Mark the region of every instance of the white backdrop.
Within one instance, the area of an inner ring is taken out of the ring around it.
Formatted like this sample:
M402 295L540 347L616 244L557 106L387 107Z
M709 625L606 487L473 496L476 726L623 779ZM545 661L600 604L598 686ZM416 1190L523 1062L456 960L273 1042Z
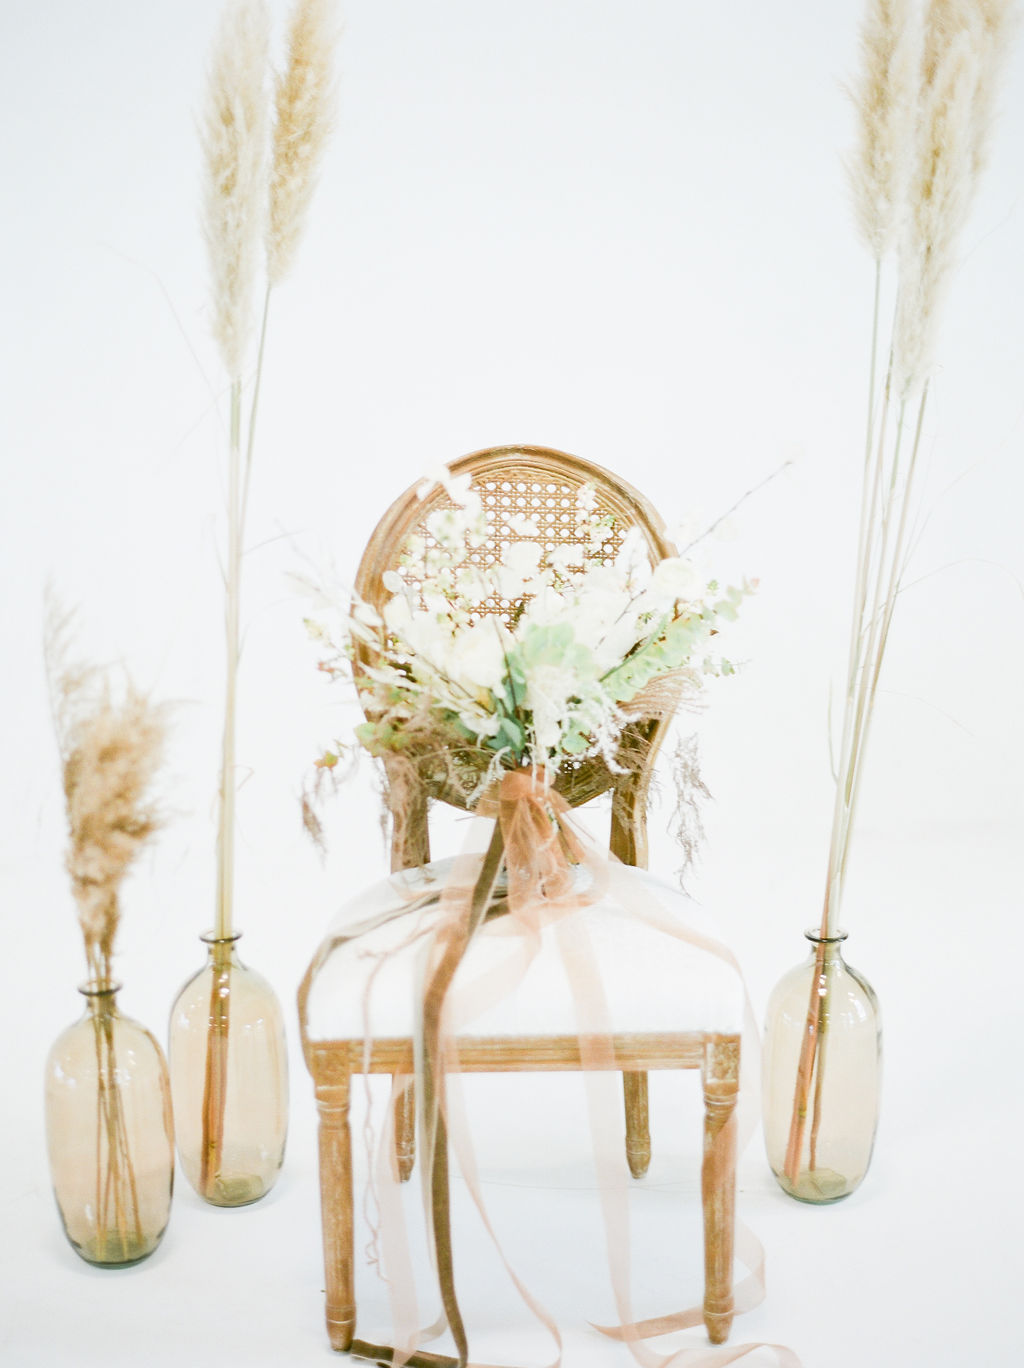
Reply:
M317 672L285 573L326 554L349 576L378 513L420 473L477 447L518 441L557 446L623 473L669 518L719 512L788 458L794 464L741 511L736 541L714 547L724 576L761 578L729 643L744 671L718 688L700 725L708 786L708 844L695 888L741 956L757 1012L818 914L829 816L827 705L845 642L865 389L872 267L854 235L841 158L853 135L843 82L854 74L860 3L556 0L345 3L339 121L296 270L273 300L248 540L241 691L238 907L243 957L270 976L287 1007L294 1061L290 1157L274 1196L248 1212L205 1209L181 1180L166 1241L150 1262L122 1275L89 1271L65 1244L47 1186L40 1081L48 1044L77 1013L83 962L62 863L63 813L40 654L43 582L80 607L80 645L175 704L166 832L127 887L119 963L125 1009L163 1036L171 998L200 961L199 933L212 922L214 806L221 700L222 378L210 337L195 125L217 5L210 0L7 0L0 12L3 119L2 531L4 740L0 796L6 1122L1 1132L0 1357L8 1364L324 1364L312 1092L296 1048L294 988L338 902L385 868L369 766L337 798L326 866L300 833L296 795L315 749L352 722ZM769 1299L733 1335L791 1343L809 1368L997 1363L1020 1337L1010 1266L1021 1212L1018 995L1024 601L1021 541L1024 45L1010 59L988 173L964 238L927 426L926 515L896 628L874 739L847 909L850 957L877 985L886 1018L887 1078L875 1165L859 1194L828 1211L798 1207L775 1190L756 1137L742 1165L742 1209L768 1247ZM630 1362L586 1327L613 1316L600 1262L584 1132L569 1105L554 1139L542 1117L555 1104L549 1079L482 1087L481 1165L503 1238L566 1327L566 1368ZM657 1080L654 1169L636 1196L638 1310L648 1314L697 1299L697 1136L673 1089ZM470 1257L464 1298L480 1352L502 1362L543 1363L548 1346ZM653 868L673 871L668 800L653 815ZM371 1278L363 1304L384 1305Z

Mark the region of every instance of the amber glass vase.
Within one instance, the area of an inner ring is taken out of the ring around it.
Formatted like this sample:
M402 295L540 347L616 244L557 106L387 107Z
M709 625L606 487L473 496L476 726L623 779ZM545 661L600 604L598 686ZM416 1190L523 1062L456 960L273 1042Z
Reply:
M236 935L219 938L210 932L202 937L208 952L207 964L184 985L172 1009L170 1025L170 1070L180 1159L187 1178L199 1194L214 1205L234 1207L256 1201L272 1188L283 1161L287 1131L288 1105L287 1051L281 1007L268 981L238 960Z
M846 932L827 938L809 930L810 957L781 978L768 1002L764 1040L762 1097L768 1160L780 1186L798 1200L820 1204L834 1202L852 1193L863 1180L870 1162L878 1118L881 1074L881 1031L876 994L862 975L845 963L841 950Z
M93 1265L117 1267L135 1264L155 1251L168 1224L174 1177L174 1133L167 1065L157 1039L139 1023L120 1014L116 1000L120 984L91 982L80 988L87 1001L83 1017L59 1036L47 1056L45 1097L47 1144L53 1188L66 1235L76 1252Z

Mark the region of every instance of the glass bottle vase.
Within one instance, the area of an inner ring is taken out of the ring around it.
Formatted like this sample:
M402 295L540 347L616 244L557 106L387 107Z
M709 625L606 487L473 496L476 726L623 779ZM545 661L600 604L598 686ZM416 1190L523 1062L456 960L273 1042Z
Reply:
M219 938L210 932L201 938L209 951L206 965L184 985L172 1009L170 1024L170 1071L181 1166L194 1189L213 1205L233 1207L257 1201L272 1188L284 1159L288 1114L287 1052L282 1010L270 984L256 972L242 964L237 955L238 934Z
M881 1029L877 996L863 976L844 962L841 949L845 931L828 938L808 930L811 952L807 960L787 973L776 986L768 1002L764 1040L762 1101L766 1147L770 1165L782 1189L799 1200L819 1204L834 1202L852 1193L864 1178L870 1162L879 1112L881 1069Z
M116 1000L120 984L94 981L80 987L87 1005L82 1018L62 1033L51 1048L46 1065L45 1104L47 1144L53 1189L67 1238L80 1257L95 1265L117 1267L134 1264L149 1256L159 1244L168 1223L174 1178L174 1132L167 1065L161 1048L152 1034L137 1022L120 1014Z

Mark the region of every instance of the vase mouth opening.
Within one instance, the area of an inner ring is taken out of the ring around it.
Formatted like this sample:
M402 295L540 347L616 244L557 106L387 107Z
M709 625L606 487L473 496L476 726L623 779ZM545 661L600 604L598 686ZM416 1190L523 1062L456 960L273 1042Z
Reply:
M104 997L112 997L122 990L123 985L120 981L112 979L95 979L89 979L78 985L78 992L87 998L94 999Z
M234 931L226 935L220 935L214 930L208 930L200 935L200 941L209 946L224 945L233 945L241 938L242 932L238 931Z
M848 938L848 932L844 929L840 928L830 935L822 935L819 928L810 928L804 931L805 938L816 945L820 944L829 945L840 944Z

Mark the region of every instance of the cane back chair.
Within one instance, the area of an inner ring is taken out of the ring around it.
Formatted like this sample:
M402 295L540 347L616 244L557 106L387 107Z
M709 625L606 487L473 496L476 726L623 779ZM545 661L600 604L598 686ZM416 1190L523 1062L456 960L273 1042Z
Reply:
M712 1343L724 1342L731 1327L736 1125L742 992L737 975L723 963L684 944L646 944L637 955L617 941L618 933L598 938L600 967L612 1007L612 1049L624 1083L626 1157L633 1177L642 1177L650 1161L647 1074L650 1069L701 1069L705 1107L702 1185L705 1267L704 1321ZM349 1103L351 1075L365 1071L403 1076L412 1073L412 978L406 1002L391 1001L382 1029L375 1017L372 1042L364 1042L363 983L347 982L332 970L330 934L308 968L298 996L303 1046L319 1109L320 1172L328 1334L334 1349L348 1350L354 1334L353 1205ZM672 554L659 517L640 494L599 467L549 448L503 447L476 452L450 465L452 476L470 476L497 536L473 554L479 561L500 561L505 545L520 538L505 520L519 513L532 518L545 549L580 541L573 513L580 488L592 486L598 512L613 514L612 551L631 526L641 529L653 562ZM573 808L611 789L610 852L621 863L634 867L671 915L693 908L679 891L640 874L647 861L646 802L653 762L668 721L630 723L628 772L618 774L596 759L561 774L556 785ZM535 1028L515 1013L487 1024L487 1033L458 1036L459 1068L464 1072L577 1070L582 1063L570 1015L541 1008ZM452 506L444 487L436 485L423 498L414 486L390 507L375 530L362 559L355 587L364 600L380 609L390 596L381 580L396 565L410 534L426 535L425 521L436 508ZM426 812L432 798L465 807L464 791L451 782L451 766L444 766L403 801L417 809L392 814L392 887L431 869ZM406 1180L414 1164L414 1107L410 1087L399 1093L394 1116L397 1174ZM379 907L380 886L341 911L336 927ZM614 988L625 972L640 976L640 1007ZM509 617L513 606L495 598L482 609ZM385 988L394 998L394 976Z

